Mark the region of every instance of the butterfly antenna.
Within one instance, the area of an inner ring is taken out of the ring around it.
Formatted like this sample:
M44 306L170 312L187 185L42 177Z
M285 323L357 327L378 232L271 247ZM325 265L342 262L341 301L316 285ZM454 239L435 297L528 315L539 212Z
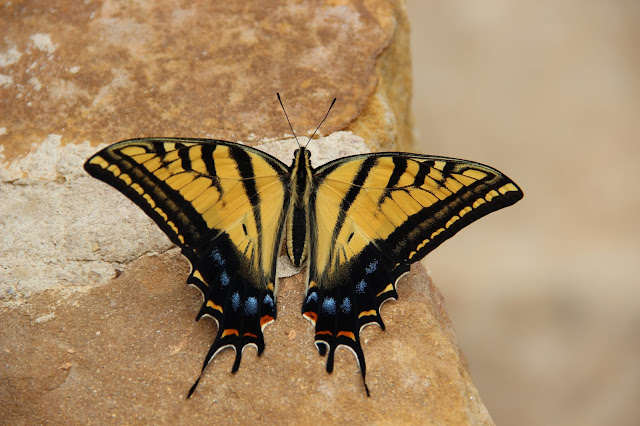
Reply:
M293 129L287 114L283 104L280 96L278 92L277 93L277 97L279 101L284 113L288 123L296 141L297 142L299 147L301 146Z
M313 133L309 139L307 143L307 146L309 143L313 138L315 134L316 134L320 127L324 122L327 118L331 110L337 99L338 98L334 98L325 116Z

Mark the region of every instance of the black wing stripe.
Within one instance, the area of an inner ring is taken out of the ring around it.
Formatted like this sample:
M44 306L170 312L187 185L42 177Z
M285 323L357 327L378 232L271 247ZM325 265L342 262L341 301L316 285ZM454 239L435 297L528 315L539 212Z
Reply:
M394 168L392 173L386 186L387 188L391 189L395 187L406 170L408 165L408 161L407 158L399 157L393 157Z
M343 199L340 206L340 213L337 222L334 227L332 239L335 242L338 236L346 218L346 214L361 190L371 170L377 162L377 158L372 156L365 159L362 163L357 173L351 183L351 187Z
M427 175L431 169L429 165L428 165L423 162L418 162L419 166L418 173L417 173L415 178L413 184L414 187L418 188L424 184Z
M221 199L224 195L224 191L222 186L217 175L217 173L214 158L214 152L218 145L208 144L201 146L201 156L202 160L205 165L207 172L208 176L212 179L212 182L216 189L219 192Z
M159 144L154 144L155 152L156 152L158 156L163 157L167 154L164 143L157 143Z
M386 188L383 194L379 199L377 203L379 209L382 205L387 199L391 198L391 193L398 183L400 179L405 172L408 166L408 162L407 158L401 157L393 157L392 159L394 166L393 172L392 172L386 185Z
M262 223L260 207L260 197L254 178L254 173L253 164L250 156L245 151L238 149L231 149L230 153L232 157L236 162L239 173L242 179L242 182L245 192L251 203L258 236L258 252L262 252L263 247L262 240ZM258 256L260 269L263 269L262 261L262 257Z

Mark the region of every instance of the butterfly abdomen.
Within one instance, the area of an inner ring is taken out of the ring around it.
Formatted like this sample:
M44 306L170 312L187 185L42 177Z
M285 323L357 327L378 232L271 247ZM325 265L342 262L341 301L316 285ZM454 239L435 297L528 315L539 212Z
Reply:
M291 167L291 187L292 201L287 216L287 248L289 257L292 263L296 266L300 266L307 256L308 248L308 240L310 232L309 221L309 199L312 188L312 170L310 162L310 154L304 147L296 151L293 165Z

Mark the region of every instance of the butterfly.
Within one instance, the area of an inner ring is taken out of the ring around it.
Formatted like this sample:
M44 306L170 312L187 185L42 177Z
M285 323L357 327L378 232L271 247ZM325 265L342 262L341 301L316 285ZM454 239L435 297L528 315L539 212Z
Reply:
M386 328L379 312L381 305L389 299L397 299L396 284L409 267L466 226L487 214L515 203L523 197L522 189L496 169L474 162L452 158L396 152L362 154L337 159L315 168L311 165L311 154L305 145L298 147L289 166L269 154L248 146L223 140L183 138L142 138L123 141L107 147L87 160L84 167L87 172L117 189L139 206L181 250L193 268L186 282L197 287L205 298L196 320L208 315L218 323L217 334L205 358L200 375L188 392L188 398L193 394L207 365L224 348L234 348L235 356L232 373L239 369L244 346L253 345L261 355L265 347L263 331L276 317L277 261L284 238L289 259L297 267L307 262L306 291L301 314L315 327L315 344L320 354L327 357L326 370L332 372L336 347L345 346L356 355L367 396L365 356L360 342L361 329L371 323Z

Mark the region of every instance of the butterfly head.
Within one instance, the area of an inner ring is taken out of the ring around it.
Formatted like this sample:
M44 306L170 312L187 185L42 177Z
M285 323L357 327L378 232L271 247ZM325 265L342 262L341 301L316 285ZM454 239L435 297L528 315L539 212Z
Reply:
M305 156L307 159L311 157L311 151L306 148L306 145L305 147L301 146L301 147L295 150L294 153L294 159L298 158L299 157Z
M302 146L295 150L294 154L293 165L295 169L303 170L305 169L309 170L311 167L311 160L310 162L311 152L306 147Z

